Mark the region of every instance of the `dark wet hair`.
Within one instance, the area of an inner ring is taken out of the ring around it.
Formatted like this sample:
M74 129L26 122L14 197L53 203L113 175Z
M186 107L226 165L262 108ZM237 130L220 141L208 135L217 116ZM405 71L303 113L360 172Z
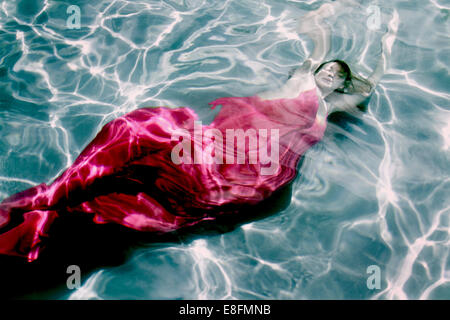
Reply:
M333 62L337 63L341 66L342 70L345 74L344 87L341 89L336 89L335 92L343 94L368 94L373 90L373 85L368 81L352 73L347 63L343 61L338 59L326 61L319 65L319 67L314 71L314 75L318 73L322 67L329 63Z
M339 93L348 93L349 87L353 86L352 81L352 74L350 68L347 63L343 61L338 59L333 59L335 60L326 61L319 65L317 69L314 71L314 75L318 73L325 65L335 62L335 63L339 64L342 69L342 72L345 74L344 87L343 89L336 89L335 91Z
M353 73L352 73L350 68L346 62L338 59L326 61L320 64L314 72L314 75L318 73L322 67L329 63L335 62L340 65L345 75L344 86L342 89L336 89L335 92L342 94L362 94L366 95L370 94L373 88L372 83ZM290 71L288 75L289 80L299 68L295 68ZM300 67L308 68L310 66L310 62L309 65Z

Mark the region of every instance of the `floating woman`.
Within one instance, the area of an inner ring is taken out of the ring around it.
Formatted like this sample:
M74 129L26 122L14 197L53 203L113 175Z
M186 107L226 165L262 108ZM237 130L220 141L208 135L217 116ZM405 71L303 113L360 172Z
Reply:
M249 97L225 97L211 102L212 106L222 105L221 110L210 125L199 126L203 134L198 135L198 118L194 111L187 107L176 108L160 107L138 109L107 123L67 170L50 185L41 184L11 196L0 203L0 254L24 257L31 261L37 259L54 220L63 219L68 214L92 214L94 223L116 223L136 230L163 234L194 225L206 220L213 220L222 215L238 214L243 205L257 204L271 196L275 191L287 185L296 177L298 164L303 154L324 136L327 115L335 111L350 111L369 96L385 70L397 29L398 18L395 13L382 40L382 56L372 75L366 80L352 74L347 64L340 60L323 61L330 48L329 30L323 20L339 10L341 5L334 2L324 5L302 18L298 31L311 37L315 46L311 56L298 68L281 88ZM200 149L200 159L208 161L195 161ZM260 133L256 140L256 129ZM225 137L228 142L219 141Z

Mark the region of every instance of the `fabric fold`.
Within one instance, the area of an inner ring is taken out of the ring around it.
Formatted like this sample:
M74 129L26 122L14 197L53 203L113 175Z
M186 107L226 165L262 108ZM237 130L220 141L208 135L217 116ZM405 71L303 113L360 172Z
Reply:
M94 223L115 223L140 231L162 233L169 232L226 214L238 214L240 206L259 203L295 178L299 161L306 150L322 138L326 125L317 121L318 99L314 89L300 94L294 99L261 100L258 96L221 98L211 102L213 106L222 105L221 109L211 124L198 127L198 115L189 107L171 108L165 107L143 108L133 111L106 124L80 154L72 165L50 185L42 184L11 196L0 203L0 254L13 255L25 257L30 261L37 259L47 240L54 219L64 219L65 214L81 213L92 214ZM193 161L174 163L174 151L181 146L186 147L178 155ZM242 163L233 157L244 154ZM251 142L251 134L256 134L256 143ZM222 155L222 162L217 161L216 154ZM227 139L230 132L235 134L231 139ZM213 131L214 137L204 134ZM244 137L243 145L238 141ZM198 132L199 127L201 136L199 141Z

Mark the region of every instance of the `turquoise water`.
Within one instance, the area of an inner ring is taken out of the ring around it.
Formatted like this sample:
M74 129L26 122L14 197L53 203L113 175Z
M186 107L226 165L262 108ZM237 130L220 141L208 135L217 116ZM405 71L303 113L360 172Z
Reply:
M145 243L132 247L123 263L82 271L82 283L79 289L42 292L42 297L83 299L450 299L449 219L450 153L449 4L442 0L422 1L381 1L363 1L363 8L330 20L333 26L332 51L328 57L344 59L357 72L367 76L376 64L384 28L368 28L370 14L363 9L373 5L388 13L395 9L401 19L388 71L368 103L367 111L356 117L335 117L329 125L323 141L308 151L292 188L288 204L272 214L246 222L227 232L197 235L182 241ZM209 109L208 102L223 96L246 96L281 85L291 69L305 59L312 48L311 41L295 33L296 21L309 11L317 8L323 1L176 0L170 1L74 1L2 0L0 9L0 199L43 182L50 183L68 167L104 124L125 113L143 106L191 106L206 124L217 112ZM81 12L80 30L67 28L67 7L76 4ZM381 278L379 289L368 287L368 266L378 266Z

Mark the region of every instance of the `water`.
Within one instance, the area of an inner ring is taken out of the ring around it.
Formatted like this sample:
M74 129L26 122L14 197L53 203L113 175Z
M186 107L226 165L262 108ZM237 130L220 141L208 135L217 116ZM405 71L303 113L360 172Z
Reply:
M400 17L400 25L388 72L382 79L370 101L366 112L357 118L337 118L329 124L324 140L307 152L298 177L293 183L291 199L287 206L268 216L249 221L228 232L194 236L185 241L142 244L133 248L123 263L112 266L102 266L83 272L82 285L77 291L58 290L36 296L67 299L450 299L449 239L450 185L449 25L450 5L442 0L389 1L365 1L359 15L352 11L340 18L333 18L333 48L329 57L347 60L353 69L366 76L375 65L385 27L370 29L367 24L369 16L365 9L372 3L388 13L395 9ZM104 124L125 113L143 106L191 106L204 123L211 121L217 111L209 110L207 103L221 96L247 96L276 86L285 81L289 71L307 56L313 43L295 32L296 19L320 5L322 1L178 0L167 1L72 1L2 0L0 7L0 199L43 182L50 183L68 167ZM68 29L68 5L77 5L81 10L80 29ZM374 265L380 268L380 289L369 289L367 268Z

